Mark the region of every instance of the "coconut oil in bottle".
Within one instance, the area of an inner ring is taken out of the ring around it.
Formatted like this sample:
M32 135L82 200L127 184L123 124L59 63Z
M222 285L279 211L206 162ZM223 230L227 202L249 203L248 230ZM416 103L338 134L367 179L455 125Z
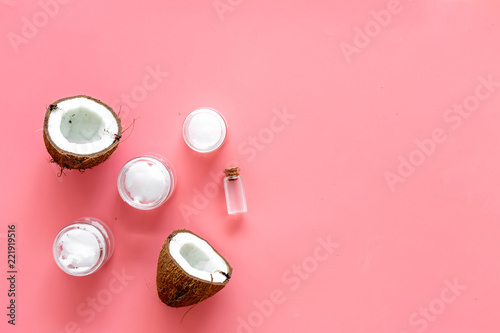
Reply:
M237 167L231 167L224 170L226 176L223 180L228 214L235 214L247 212L247 207L245 194L244 189L243 182L239 173L240 169Z

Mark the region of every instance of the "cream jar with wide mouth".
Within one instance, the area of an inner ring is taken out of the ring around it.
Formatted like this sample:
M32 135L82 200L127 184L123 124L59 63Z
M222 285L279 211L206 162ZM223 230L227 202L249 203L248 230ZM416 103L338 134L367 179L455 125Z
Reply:
M227 133L227 125L223 116L217 111L211 108L203 107L204 108L199 108L189 114L184 121L182 129L182 133L184 140L189 147L193 150L200 153L209 153L215 151L220 148L225 141Z
M118 191L122 199L132 207L142 210L148 210L156 208L160 206L169 199L173 192L175 185L175 175L172 167L164 158L158 155L140 155L130 160L124 165L120 171L117 182Z
M85 276L94 273L104 265L109 259L113 253L114 247L114 238L112 233L105 223L96 218L90 217L85 217L76 220L62 229L57 235L53 244L53 255L57 264L65 273L75 276Z

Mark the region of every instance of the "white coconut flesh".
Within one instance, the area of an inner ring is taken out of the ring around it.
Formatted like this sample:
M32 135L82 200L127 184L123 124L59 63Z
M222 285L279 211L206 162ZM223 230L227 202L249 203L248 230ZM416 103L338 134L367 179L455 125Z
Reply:
M227 278L223 273L228 273L228 267L224 259L204 240L190 233L178 233L170 240L169 247L169 251L171 256L180 266L184 271L190 275L209 282L218 283L224 282Z
M48 131L53 143L63 150L71 153L84 155L96 153L110 146L115 140L119 127L116 119L110 110L104 106L90 99L82 97L78 97L61 101L51 112L48 121Z

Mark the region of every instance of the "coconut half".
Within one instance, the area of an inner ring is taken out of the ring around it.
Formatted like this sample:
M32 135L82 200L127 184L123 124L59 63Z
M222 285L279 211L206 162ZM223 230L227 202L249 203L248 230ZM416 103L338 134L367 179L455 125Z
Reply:
M188 230L176 230L169 235L162 248L159 256L156 281L159 298L167 305L173 307L180 307L187 306L198 303L212 296L222 289L229 281L232 273L232 269L228 262L205 240Z
M80 95L61 99L49 105L45 117L43 131L45 145L54 162L63 168L81 170L91 168L105 161L114 151L118 146L122 133L121 122L116 113L109 106L97 99L88 96Z

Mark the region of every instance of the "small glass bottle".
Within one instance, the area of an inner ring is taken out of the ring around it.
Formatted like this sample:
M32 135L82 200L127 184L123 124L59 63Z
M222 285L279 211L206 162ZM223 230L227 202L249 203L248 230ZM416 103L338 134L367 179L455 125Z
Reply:
M237 167L231 167L224 170L226 176L224 179L224 186L227 208L228 214L234 214L247 212L247 208L246 201L243 184L241 177L239 174L240 169Z
M83 276L91 274L101 268L104 263L108 261L112 254L114 249L114 240L112 232L105 223L95 218L85 217L77 220L63 228L56 237L53 246L53 255L57 264L65 273L75 276Z

